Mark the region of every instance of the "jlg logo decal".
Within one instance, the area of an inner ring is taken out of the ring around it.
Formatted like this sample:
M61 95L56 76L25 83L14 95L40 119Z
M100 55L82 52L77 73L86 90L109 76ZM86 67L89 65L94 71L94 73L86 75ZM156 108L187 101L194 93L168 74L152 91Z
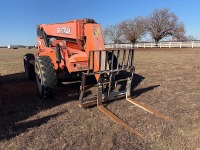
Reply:
M93 27L93 32L94 36L98 37L100 34L100 29L97 27Z
M57 34L66 34L70 35L71 33L71 28L57 28Z

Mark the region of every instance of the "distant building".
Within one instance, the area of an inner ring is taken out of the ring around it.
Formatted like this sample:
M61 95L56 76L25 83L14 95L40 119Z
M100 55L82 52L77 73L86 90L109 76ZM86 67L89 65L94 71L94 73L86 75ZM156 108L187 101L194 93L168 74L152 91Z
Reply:
M17 45L8 45L8 48L11 49L18 49L20 47Z

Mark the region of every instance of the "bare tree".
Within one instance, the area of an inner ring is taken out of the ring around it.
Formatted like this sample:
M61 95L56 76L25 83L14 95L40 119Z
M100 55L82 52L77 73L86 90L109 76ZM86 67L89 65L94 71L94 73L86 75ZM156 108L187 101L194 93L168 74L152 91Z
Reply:
M147 29L152 37L155 41L157 43L163 38L168 36L172 36L174 38L178 40L183 40L185 37L185 31L184 24L181 22L179 22L178 18L173 12L169 12L169 10L165 8L160 10L156 9L149 18L146 24Z
M142 17L136 17L135 19L131 19L123 21L120 24L120 28L126 40L129 41L134 44L134 43L142 37L145 33L145 24L146 20Z
M122 34L122 33L118 24L116 25L111 25L105 28L104 32L103 30L104 40L108 41L112 41L115 45L116 44L120 41Z
M197 38L191 35L187 35L189 36L186 36L186 40L189 41L193 41L197 40Z

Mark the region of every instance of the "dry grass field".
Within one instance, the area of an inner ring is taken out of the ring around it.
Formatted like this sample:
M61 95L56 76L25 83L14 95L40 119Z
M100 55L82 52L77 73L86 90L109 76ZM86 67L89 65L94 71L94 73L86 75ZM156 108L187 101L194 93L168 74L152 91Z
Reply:
M138 101L150 106L165 115L169 116L175 120L172 124L150 114L126 101L123 99L114 101L106 105L106 107L146 137L143 141L113 122L95 107L87 109L79 108L78 104L79 90L80 83L70 84L64 84L59 86L55 99L51 100L43 100L39 98L34 81L26 81L24 73L22 59L24 54L28 52L35 53L36 49L18 49L12 50L0 48L0 72L2 76L2 83L0 86L0 98L1 102L0 115L0 149L91 149L142 149L165 150L196 150L200 149L200 53L200 49L136 49L135 54L135 60L136 74L134 80L134 89L132 92L133 97Z

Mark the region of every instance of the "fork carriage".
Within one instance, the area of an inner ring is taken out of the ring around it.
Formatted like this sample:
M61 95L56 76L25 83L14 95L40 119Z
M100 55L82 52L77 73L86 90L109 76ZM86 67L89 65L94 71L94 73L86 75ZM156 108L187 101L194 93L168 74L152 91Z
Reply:
M133 77L134 71L135 69L133 65L134 53L134 49L130 49L130 50L125 49L123 50L112 50L110 51L106 50L90 51L88 61L88 68L87 72L83 72L82 75L81 88L80 86L81 93L79 99L81 108L82 107L87 107L96 103L96 101L92 101L86 102L83 101L84 94L86 90L87 87L86 82L86 78L93 75L98 76L97 87L98 91L97 98L97 104L101 104L102 102L115 99L122 96L126 95L126 97L130 97L131 91L131 84ZM95 61L95 56L99 57L98 68L97 70L94 65ZM105 58L105 60L102 59Z

